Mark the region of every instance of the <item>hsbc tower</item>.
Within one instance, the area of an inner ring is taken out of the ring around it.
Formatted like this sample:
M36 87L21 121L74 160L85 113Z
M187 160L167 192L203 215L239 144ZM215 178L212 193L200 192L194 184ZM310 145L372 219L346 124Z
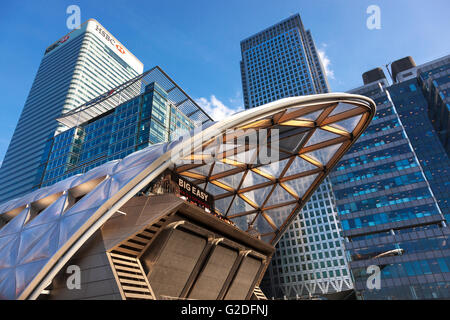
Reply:
M83 104L143 72L143 65L127 48L110 34L100 23L93 19L89 19L79 27L52 44L46 49L8 148L0 170L0 203L35 189L39 187L50 146L47 141L57 133L65 130L56 120L58 116Z

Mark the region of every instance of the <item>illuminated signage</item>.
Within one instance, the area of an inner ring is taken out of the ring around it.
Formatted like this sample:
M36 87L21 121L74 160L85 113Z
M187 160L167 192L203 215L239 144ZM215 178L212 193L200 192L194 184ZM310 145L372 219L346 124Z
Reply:
M212 196L204 190L191 182L183 178L177 174L171 171L171 178L173 182L175 182L179 189L180 196L185 196L186 200L212 212L214 211L214 200Z
M179 177L178 178L178 185L187 192L191 195L196 197L206 202L208 201L209 195L196 186L183 179Z
M171 170L166 170L148 186L148 190L152 194L160 194L171 193L176 195L189 202L193 203L211 213L214 213L214 200L213 196L195 184L185 179Z

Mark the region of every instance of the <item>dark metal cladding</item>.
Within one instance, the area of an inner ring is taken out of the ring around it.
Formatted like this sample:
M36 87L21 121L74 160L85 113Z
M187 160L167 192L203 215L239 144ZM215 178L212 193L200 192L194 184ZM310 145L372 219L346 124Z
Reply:
M396 78L398 74L399 73L406 70L410 69L416 66L416 64L414 60L411 56L408 56L401 59L394 61L391 65L392 75L395 82L397 82Z
M373 69L366 72L362 74L363 81L365 85L379 80L385 79L386 77L382 69L378 67L378 68Z

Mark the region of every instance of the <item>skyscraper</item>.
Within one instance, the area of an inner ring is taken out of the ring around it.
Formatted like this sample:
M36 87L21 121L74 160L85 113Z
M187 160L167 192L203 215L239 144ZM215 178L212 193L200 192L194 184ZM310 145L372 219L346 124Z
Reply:
M444 82L442 73L448 72L448 57L416 67L411 57L396 61L392 65L392 72L395 83L390 86L380 67L363 74L364 86L349 91L371 97L377 104L377 112L371 124L359 140L342 159L340 164L331 175L340 219L344 230L345 243L357 293L364 299L419 299L448 298L450 291L450 278L449 229L445 218L448 214L449 182L450 161L443 145L439 138L439 132L434 128L433 109L446 104L435 100L427 100L427 88L419 83L434 74ZM368 267L375 265L381 270L379 288L367 284L368 277L373 273Z
M296 14L240 42L242 59L240 63L245 108L252 108L281 98L330 92L325 73L309 30L304 29L300 16Z
M326 178L278 244L276 253L262 283L262 288L269 297L286 298L306 297L348 290L353 288L345 256L342 237L330 181ZM327 78L310 31L304 28L300 16L296 14L240 42L242 59L240 63L245 107L248 109L286 97L324 93L329 92ZM310 117L318 116L311 113Z
M103 27L97 21L90 19L82 25L51 45L46 49L24 107L21 114L5 156L0 171L0 203L19 195L35 189L39 185L49 152L46 141L62 128L55 119L61 114L77 107L85 102L138 75L143 71L143 64Z
M395 83L388 88L390 95L420 163L429 184L439 206L447 221L450 220L450 120L450 93L448 89L450 85L450 55L443 57L418 66L414 62L410 65L405 65L403 69L397 68L398 72ZM393 69L397 63L393 62Z

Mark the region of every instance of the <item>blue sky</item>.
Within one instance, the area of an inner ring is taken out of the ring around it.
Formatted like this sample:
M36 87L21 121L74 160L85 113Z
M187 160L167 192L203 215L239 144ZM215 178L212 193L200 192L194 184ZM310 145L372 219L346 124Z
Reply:
M329 80L332 91L344 91L362 85L361 74L368 70L408 55L412 56L418 64L449 54L450 4L449 0L316 0L204 0L162 1L112 0L106 1L44 0L10 1L0 3L1 52L0 67L1 72L0 83L0 162L5 153L36 73L45 48L69 31L66 26L67 15L66 8L74 3L81 8L81 22L94 17L143 62L146 70L158 64L190 95L218 117L231 111L242 108L242 93L239 66L241 40L295 13L300 13L305 27L311 30L317 46L324 55L330 75ZM381 10L381 29L369 30L366 26L367 15L366 10L369 5L378 5Z

